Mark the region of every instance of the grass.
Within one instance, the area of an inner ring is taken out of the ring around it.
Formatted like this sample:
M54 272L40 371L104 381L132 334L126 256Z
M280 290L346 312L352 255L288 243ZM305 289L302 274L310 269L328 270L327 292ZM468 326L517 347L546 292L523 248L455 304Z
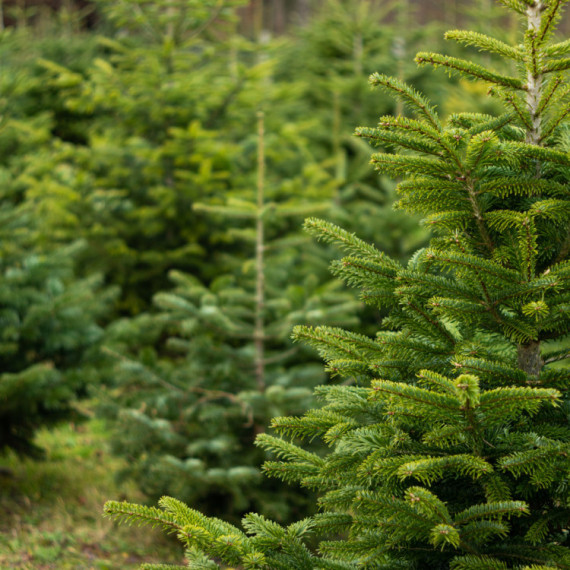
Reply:
M63 426L51 432L41 432L36 440L47 452L46 460L38 462L8 456L0 464L4 469L0 473L0 568L26 570L128 570L140 567L143 562L182 563L183 556L180 546L156 529L120 526L101 516L103 503L110 499L144 502L144 497L131 485L117 486L113 475L122 465L121 460L110 455L106 448L107 435L101 422L96 419L81 426Z

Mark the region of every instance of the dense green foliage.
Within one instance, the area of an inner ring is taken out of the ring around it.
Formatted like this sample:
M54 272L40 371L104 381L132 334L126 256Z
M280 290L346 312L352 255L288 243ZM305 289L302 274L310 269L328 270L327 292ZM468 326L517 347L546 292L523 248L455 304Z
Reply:
M275 414L300 414L312 405L312 388L324 380L320 367L310 363L311 355L291 344L290 333L295 324L327 320L331 324L357 324L358 302L336 281L319 281L318 254L304 236L284 231L282 222L329 208L329 201L310 201L311 194L319 195L320 186L295 189L290 180L266 188L263 118L259 119L257 185L251 190L228 195L226 204L195 204L195 208L208 215L246 221L244 226L226 230L252 253L248 259L227 255L224 263L231 271L216 278L208 288L192 275L172 271L175 289L155 295L156 313L117 321L108 330L108 352L115 356L114 386L105 406L106 413L117 420L112 445L115 451L131 458L123 474L135 478L145 493L156 499L166 492L195 505L209 513L233 519L254 508L284 521L298 514L304 495L273 482L259 483L263 452L252 444Z
M72 403L79 395L85 394L86 386L97 376L92 358L97 344L104 334L97 322L108 311L116 296L112 290L101 291L101 275L78 279L75 270L75 260L86 244L79 242L43 252L36 242L33 201L27 201L15 206L6 201L0 209L0 318L2 333L0 337L0 452L12 449L21 454L37 454L41 451L33 442L36 429L65 420L80 418ZM27 123L6 118L1 138L3 143L17 141L16 149L20 152L37 143L38 126L36 122ZM4 180L8 179L11 165L8 159L3 168ZM19 159L16 151L14 160Z
M210 295L235 286L249 288L247 268L251 266L247 221L224 219L193 208L200 201L216 207L249 199L256 171L256 138L251 126L259 108L266 108L268 213L264 214L269 238L281 240L285 246L267 271L275 306L279 308L279 345L289 354L289 329L296 323L318 322L319 311L345 297L326 271L328 255L297 235L301 218L312 211L306 204L317 199L320 212L341 223L358 216L360 229L392 245L394 255L405 258L424 234L410 227L403 229L388 208L393 198L393 184L373 180L366 166L368 147L359 140L339 137L343 121L371 120L371 96L363 91L358 66L344 69L347 52L334 50L324 58L339 71L333 98L322 107L327 81L316 90L310 88L315 64L323 68L320 34L301 29L305 50L316 55L309 69L298 68L298 42L279 40L266 44L251 42L236 34L235 4L197 3L191 11L165 3L100 2L105 37L74 33L60 22L51 22L61 37L55 38L45 29L5 29L0 41L2 105L2 202L6 212L25 212L28 234L19 258L4 258L5 267L25 265L27 259L41 259L42 272L29 277L40 290L52 276L68 292L91 291L93 305L85 303L82 326L98 331L88 343L78 322L65 327L68 361L80 367L85 349L101 335L100 327L120 315L141 314L139 320L118 322L109 332L108 345L120 344L125 353L136 360L149 352L170 369L180 363L181 355L166 349L163 323L141 343L137 322L162 322L152 315L151 298L171 287L166 275L172 270L197 276ZM340 4L316 19L315 30L333 23L339 34L358 34L362 23L367 28L361 43L367 57L381 58L391 39L363 20L363 4L353 11ZM125 379L100 365L63 391L58 382L37 382L45 388L40 399L51 395L63 408L88 385L98 385L100 376L120 391ZM121 294L112 311L95 310L95 290L102 284L120 285ZM279 364L282 376L298 389L300 365L312 360L304 349L302 359ZM48 352L26 351L29 363L51 361ZM301 372L308 388L323 379L322 372ZM264 426L272 414L293 411L293 407L260 414L257 426ZM361 110L347 104L357 85ZM275 216L274 201L291 210L287 216ZM252 466L259 463L260 451L250 446ZM322 127L332 120L338 125L333 134ZM330 323L345 323L343 308ZM236 391L243 390L250 379L242 369L243 384ZM224 350L223 334L216 342L215 350ZM71 298L61 297L59 301L73 306ZM128 451L117 439L116 450ZM6 287L17 298L15 284ZM246 350L239 342L230 349ZM351 14L360 19L355 29ZM29 399L33 410L39 400ZM171 453L167 444L160 453Z
M139 17L124 3L124 12L111 2L108 7L111 18L134 32L121 39L100 38L107 52L106 57L93 60L85 73L72 72L69 68L44 62L53 87L59 87L59 100L71 113L91 116L83 145L60 144L43 163L32 159L25 174L29 188L46 186L46 167L57 165L56 176L48 175L50 192L42 196L48 202L65 192L67 217L63 226L60 220L52 220L44 230L49 233L56 224L60 234L81 235L91 244L83 260L85 271L103 271L122 288L121 311L133 314L147 308L153 293L167 285L166 276L169 269L178 268L211 278L214 264L210 258L216 239L215 227L193 211L192 202L221 196L241 181L237 172L249 157L235 143L244 139L244 126L254 119L257 106L266 97L262 83L267 74L265 65L244 66L235 60L235 74L228 74L233 56L228 42L212 40L194 33L205 24L180 6L163 21L153 21L153 4ZM141 38L135 33L141 25L145 30L152 24L156 33ZM227 23L218 17L215 31L224 33ZM252 51L244 39L244 52ZM202 3L211 12L216 8Z
M0 215L0 310L2 329L0 340L0 357L2 365L0 379L0 451L14 450L20 454L40 455L42 451L33 442L36 430L66 420L81 418L73 404L98 377L94 359L98 344L104 336L100 321L109 314L116 299L116 289L103 289L103 275L93 274L84 277L78 274L78 259L87 248L87 243L70 238L63 243L44 235L42 218L48 213L56 216L63 211L53 202L48 210L42 208L34 195L23 192L23 181L20 176L27 161L48 151L53 141L53 131L66 131L65 120L55 107L48 91L43 90L34 58L42 54L56 58L61 54L62 42L55 41L27 47L30 37L27 31L17 32L6 30L1 36L0 55L4 62L10 62L0 77L2 115L0 119L0 177L2 181ZM67 56L80 68L83 58L89 58L91 41L67 41Z
M2 246L19 249L3 256L6 278L7 350L15 351L5 362L12 392L5 407L12 434L20 421L21 439L4 437L5 446L31 450L34 429L54 419L74 417L73 399L94 392L114 430L113 449L130 460L122 475L134 478L151 498L170 493L209 513L233 519L250 508L283 522L303 514L309 494L259 477L259 466L268 453L254 446L254 436L264 430L271 417L302 413L316 404L310 390L327 379L309 346L290 343L290 330L295 324L344 326L371 334L389 309L371 304L356 323L356 303L326 271L334 250L298 234L302 217L314 214L357 234L403 264L426 238L413 217L391 210L396 184L385 175L376 176L368 166L370 147L365 138L349 136L347 129L402 110L402 104L370 91L363 77L379 68L429 92L435 102L446 103L448 90L435 74L407 63L406 54L437 26L414 27L408 3L327 1L307 25L273 40L260 33L253 42L238 34L237 2L99 1L100 35L84 33L60 19L33 29L5 30L0 36L2 204L8 236ZM259 278L254 253L257 230L253 227L258 160L255 118L259 109L265 109L266 201L262 216L266 243L264 325L269 332L262 343L267 362L263 386L256 377L261 349L252 336L259 304L254 295ZM478 107L480 92L455 83L455 99L443 111L463 103L466 92ZM105 325L110 325L97 366L91 360ZM118 302L108 303L112 295L97 292L108 284L121 286ZM25 380L18 375L40 363Z
M404 228L404 217L387 213L394 197L392 183L374 178L367 167L369 147L361 141L342 135L344 124L365 124L376 119L378 111L361 75L389 62L393 34L368 22L361 43L368 62L363 70L352 64L346 51L324 47L317 31L326 27L356 42L353 17L363 18L363 5L321 15L310 29L299 31L301 38L254 44L231 31L232 13L228 6L225 20L208 21L186 12L183 4L169 7L150 33L149 26L162 3L144 3L148 10L137 16L132 4L101 3L120 27L112 36L99 39L100 54L84 69L42 59L43 81L54 93L54 107L61 108L81 127L82 141L73 140L69 132L51 145L48 152L32 157L23 167L21 187L41 201L48 212L57 204L59 213L44 220L44 234L67 239L81 235L90 245L81 259L83 272L101 271L122 288L120 313L133 315L149 308L153 294L168 287L167 274L171 268L189 272L208 282L227 270L218 250L237 252L225 239L219 223L192 210L195 202L220 200L246 186L256 166L252 126L258 109L266 110L268 158L273 178L291 181L292 188L307 184L321 187L321 196L335 199L328 218L350 229L350 220L359 219L359 227L370 240L381 241L398 257L406 258L425 235L410 224ZM413 80L424 86L428 75L424 73ZM207 13L218 13L208 2L203 2ZM299 56L299 50L312 55L308 61ZM327 69L338 69L329 79ZM332 47L341 40L330 37ZM392 107L387 97L385 113Z
M103 412L116 423L112 448L130 460L122 476L134 478L152 499L169 494L212 514L233 520L249 510L256 510L283 522L300 516L299 501L306 503L306 494L272 481L259 481L259 468L266 454L254 445L255 435L263 431L272 416L298 414L317 404L311 396L312 387L327 380L308 348L292 347L290 337L294 324L357 325L354 300L340 290L338 281L331 281L326 266L331 254L299 234L302 217L317 213L339 223L350 223L381 244L398 259L406 259L425 235L414 221L390 210L395 186L387 179L378 180L368 167L370 146L358 138L341 136L342 123L374 120L377 111L359 65L386 64L391 60L390 47L394 34L366 19L367 1L353 5L332 3L308 30L299 30L300 40L257 46L250 43L255 67L265 71L253 88L262 90L252 102L265 108L265 205L257 205L255 132L244 132L248 123L235 125L233 112L252 113L241 98L228 103L227 114L220 118L220 131L203 131L211 148L225 148L229 170L213 191L197 180L182 176L171 195L187 197L186 246L196 245L187 230L197 228L189 221L199 219L206 241L201 253L205 270L172 271L177 288L156 293L154 312L145 312L132 319L122 319L110 326L107 345L116 362L111 374L112 388L104 398ZM266 299L262 312L254 295L260 278L254 251L259 234L253 222L262 218L266 257L262 274ZM256 313L261 312L268 332L262 343L266 357L261 357L254 338ZM217 47L221 51L232 45L235 64L244 65L246 43L235 39ZM184 217L173 207L172 218L156 213L162 224L174 229ZM173 149L173 161L180 166L187 161L182 146ZM358 66L351 50L355 40L365 51ZM376 326L378 309L365 315L368 328ZM260 360L267 361L266 380L258 380ZM151 58L148 51L137 51L141 62ZM394 109L390 99L382 98L387 113ZM169 260L163 255L152 269L157 270ZM427 73L414 73L416 80L426 83ZM325 44L321 30L332 29ZM300 67L301 52L311 55ZM196 161L202 168L206 159L202 154ZM141 103L128 97L134 110ZM129 78L138 85L143 80L134 75ZM141 228L132 224L129 229L140 234ZM195 80L210 84L211 76ZM186 254L179 263L192 260Z
M413 117L382 117L377 128L359 127L357 135L396 152L379 152L371 158L377 170L405 179L399 184L399 208L424 214L423 224L439 233L405 265L328 222L309 219L308 231L347 250L348 256L333 264L333 272L362 290L365 301L390 311L375 339L331 327L296 328L296 338L318 347L330 371L346 379L343 383L317 389L326 404L299 417L277 417L271 425L285 436L322 438L332 449L323 457L286 439L263 434L256 439L261 447L274 452L277 458L264 464L269 475L319 490L322 513L284 528L255 513L245 516L242 530L202 514L171 498L161 499L161 509L111 502L104 507L108 515L158 525L175 532L186 547L187 568L216 569L226 565L252 569L291 569L410 568L484 570L567 568L570 562L568 483L568 368L556 366L570 355L554 345L570 332L567 308L570 242L567 76L570 42L552 39L566 0L500 0L524 20L524 36L514 46L476 32L449 31L446 38L474 46L515 64L494 69L465 59L426 52L418 53L416 61L491 84L490 95L503 103L504 113L496 118L468 110L443 119L426 98L400 80L373 73L371 83L392 93L412 111ZM311 552L303 542L310 531L321 537L318 553Z
M73 264L78 248L71 246L45 255L13 251L3 248L0 281L0 310L2 329L0 344L2 371L0 378L0 450L10 448L22 454L35 454L40 451L33 443L35 431L41 427L50 426L63 420L80 419L73 406L73 402L97 376L92 358L88 359L88 354L102 338L103 332L96 321L110 307L111 296L100 293L100 279L95 276L84 279L74 279ZM10 235L10 245L13 245L14 237L22 227L23 219L4 209L1 213L3 241Z

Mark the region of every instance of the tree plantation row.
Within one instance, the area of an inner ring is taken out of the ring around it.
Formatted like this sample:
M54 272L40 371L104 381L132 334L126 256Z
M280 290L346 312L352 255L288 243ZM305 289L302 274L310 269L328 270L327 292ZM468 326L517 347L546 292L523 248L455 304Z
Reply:
M378 97L370 92L364 77L377 66L396 68L389 50L396 37L387 27L367 20L367 5L334 4L297 37L261 45L232 32L237 22L233 5L219 13L215 3L202 2L190 11L164 3L149 3L133 17L134 4L103 4L115 34L33 37L35 29L3 32L2 212L3 220L2 447L20 454L42 456L33 439L36 429L79 418L76 400L87 397L98 402L96 413L109 419L115 431L111 446L129 460L124 476L136 479L146 494L155 499L167 492L189 501L200 501L224 517L238 516L256 506L284 521L296 508L296 490L276 504L273 484L259 494L251 482L259 482L262 453L253 442L275 414L300 413L314 404L311 389L326 379L314 351L290 341L295 324L326 324L374 329L376 314L362 314L362 303L327 271L332 255L301 230L302 219L315 214L361 232L404 260L426 234L391 210L395 185L387 179L379 180L368 167L370 147L352 136L345 126L363 123L378 112ZM362 53L354 54L350 34L365 33ZM411 65L405 68L422 83L437 82ZM395 107L385 96L379 98L387 114ZM152 25L157 35L150 42L145 30ZM308 50L315 55L309 60L299 57Z
M161 508L109 501L104 510L110 517L162 526L184 543L186 568L337 570L411 568L479 570L569 568L568 419L568 258L570 251L568 84L570 42L556 32L568 2L561 0L501 0L488 14L492 23L473 22L477 31L447 31L445 45L433 39L437 26L416 30L407 25L400 5L331 1L292 37L249 40L237 31L239 2L134 2L102 3L108 34L31 40L31 30L5 30L0 47L4 58L2 131L2 317L0 397L1 441L6 453L42 455L33 438L37 428L80 418L76 402L86 397L112 429L112 451L127 458L122 476L137 482L144 494ZM409 55L415 43L438 50ZM445 85L436 67L454 76Z

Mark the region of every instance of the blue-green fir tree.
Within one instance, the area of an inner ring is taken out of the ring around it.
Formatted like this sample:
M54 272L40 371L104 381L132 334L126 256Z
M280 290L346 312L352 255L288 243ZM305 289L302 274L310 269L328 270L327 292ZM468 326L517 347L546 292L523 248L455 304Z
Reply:
M296 337L318 346L332 371L347 379L344 384L317 389L327 404L300 417L278 417L272 424L284 437L260 436L257 442L280 458L265 464L266 473L320 490L322 513L284 528L255 514L245 516L244 531L207 517L171 499L164 498L159 509L110 502L106 507L107 514L158 524L176 533L187 548L188 568L216 569L223 564L259 569L446 568L465 570L567 568L570 563L568 479L568 371L563 365L569 350L555 347L570 331L567 309L570 241L568 198L569 157L565 71L570 68L570 42L553 39L565 0L502 0L502 4L519 14L526 28L519 44L512 46L476 32L449 31L447 38L472 45L515 62L517 72L511 75L466 60L423 51L415 57L419 64L440 67L491 84L490 94L503 102L506 110L499 118L468 112L450 116L444 123L427 99L397 79L375 74L371 84L391 91L414 111L414 118L384 117L376 128L359 128L356 134L398 151L373 154L372 161L378 170L406 178L399 184L400 207L425 214L424 224L438 232L428 248L418 251L406 267L352 235L326 223L308 220L308 230L347 249L349 255L334 265L334 271L361 288L366 301L391 307L382 331L373 339L329 327L297 328ZM332 448L323 458L289 442L286 436L321 436ZM311 531L322 537L316 553L305 547L302 537Z
M84 416L76 406L77 398L86 395L88 385L98 382L99 377L94 366L95 348L104 334L99 322L114 300L112 291L102 292L100 275L78 279L74 271L76 258L85 244L78 243L48 253L41 253L28 248L21 251L12 251L15 234L29 232L30 215L23 216L21 212L0 208L1 232L4 245L1 249L0 280L0 321L2 325L0 340L0 360L2 367L0 378L0 454L10 449L21 455L39 456L43 451L33 442L36 430L68 420L80 421Z
M292 220L298 228L304 216L329 209L331 200L322 199L323 185L300 185L294 180L282 180L271 171L279 156L268 153L266 166L265 144L273 137L265 135L263 114L258 120L257 174L249 178L251 185L234 192L222 203L197 203L194 208L217 219L224 241L231 244L237 242L251 254L245 258L227 253L224 265L229 269L207 286L193 275L176 271L170 274L176 288L154 295L157 312L115 322L109 329L106 352L115 359L112 387L103 399L103 411L112 419L114 452L128 457L128 465L121 475L134 479L148 496L155 499L167 493L211 514L235 521L253 509L287 522L311 511L307 493L274 480L260 480L264 452L253 444L274 415L298 415L315 405L311 390L325 378L311 351L291 342L290 333L295 324L311 322L355 326L359 301L337 280L327 279L319 265L319 250L306 236L289 230Z
M49 247L37 243L34 221L36 214L31 201L14 206L5 200L0 206L0 320L2 332L0 336L0 454L11 450L22 455L41 456L42 451L33 441L38 429L52 426L63 421L83 419L83 414L76 406L77 399L86 395L89 386L100 381L95 362L97 347L104 334L100 323L115 301L116 293L113 289L104 289L100 274L79 278L76 272L77 257L85 247L85 243L80 241L65 246ZM34 133L35 129L32 123L29 131ZM11 132L10 125L5 125L6 131Z

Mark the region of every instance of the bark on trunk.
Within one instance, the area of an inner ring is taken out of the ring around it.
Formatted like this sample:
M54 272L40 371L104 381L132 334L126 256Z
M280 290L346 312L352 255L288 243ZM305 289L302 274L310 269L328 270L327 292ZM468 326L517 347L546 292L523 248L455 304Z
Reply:
M299 19L300 26L305 26L309 23L310 11L309 0L298 0L297 5L297 11Z
M265 162L264 133L264 113L258 112L258 161L257 184L257 207L258 215L256 225L256 311L254 337L255 341L255 367L256 381L258 388L262 393L265 389L265 358L264 354L265 342L265 324L264 320L265 304L265 281L264 258L264 223L263 219Z
M273 0L272 5L272 15L274 30L273 30L276 35L281 35L285 32L286 22L285 0Z
M531 341L530 343L517 346L518 367L530 376L538 377L544 364L540 351L540 341Z
M531 127L527 130L526 143L539 146L541 142L541 126L542 118L539 107L542 95L543 76L537 67L534 71L529 69L527 76L527 93L526 98L527 108L531 117ZM518 367L530 376L538 377L544 364L540 352L540 341L533 341L517 346ZM538 33L541 26L541 18L544 7L543 1L539 1L527 9L528 29ZM540 177L540 163L536 160L536 178Z
M543 74L538 70L534 73L529 70L527 74L527 92L526 101L528 110L531 116L532 126L527 132L526 142L535 145L540 145L541 139L541 125L542 117L539 108L542 92ZM540 29L541 23L541 17L544 6L542 2L538 2L527 10L528 30L534 30L537 34Z

